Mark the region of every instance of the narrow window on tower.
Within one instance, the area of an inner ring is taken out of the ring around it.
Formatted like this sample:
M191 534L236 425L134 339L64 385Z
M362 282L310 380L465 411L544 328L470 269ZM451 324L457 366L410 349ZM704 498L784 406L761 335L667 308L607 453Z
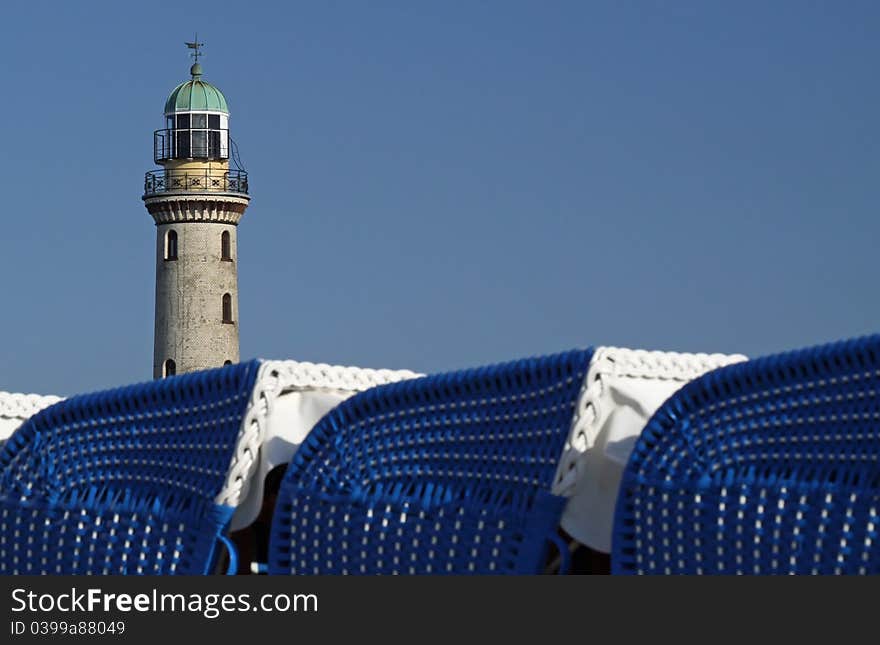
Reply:
M221 235L221 260L226 261L232 261L231 253L230 238L230 233L227 231L223 231Z
M174 376L176 373L176 362L172 359L167 359L164 364L163 373L164 377Z
M222 323L233 323L232 310L232 305L231 296L228 292L222 296Z
M165 239L165 260L178 260L178 236L175 230L172 229L167 231Z

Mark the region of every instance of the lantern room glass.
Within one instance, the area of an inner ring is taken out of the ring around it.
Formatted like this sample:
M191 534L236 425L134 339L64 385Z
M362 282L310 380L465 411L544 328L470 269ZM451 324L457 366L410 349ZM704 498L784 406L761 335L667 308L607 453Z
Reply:
M226 115L203 113L177 113L173 115L166 115L166 129L155 132L154 151L156 162L174 159L189 159L222 160L228 159L229 151L229 140Z

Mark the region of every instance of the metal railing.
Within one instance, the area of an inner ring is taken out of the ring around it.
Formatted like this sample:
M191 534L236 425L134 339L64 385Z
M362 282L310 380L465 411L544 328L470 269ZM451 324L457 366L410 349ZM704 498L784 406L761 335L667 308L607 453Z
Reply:
M145 174L145 184L144 191L145 195L152 195L184 191L199 192L218 192L248 194L248 179L247 172L242 170L200 170L196 169L182 170L167 169L150 171Z

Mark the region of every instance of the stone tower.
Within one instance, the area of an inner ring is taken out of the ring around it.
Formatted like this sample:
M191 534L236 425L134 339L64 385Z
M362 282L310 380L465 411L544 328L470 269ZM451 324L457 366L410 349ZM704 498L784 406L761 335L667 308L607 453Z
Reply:
M247 173L239 167L233 141L229 138L229 114L226 99L219 89L202 79L202 68L198 61L200 43L187 43L195 52L196 63L190 68L191 78L174 88L165 104L165 127L154 132L154 161L163 169L146 172L143 200L157 227L156 262L156 290L153 374L156 378L234 363L239 360L237 253L237 227L249 203ZM230 168L230 155L236 168Z

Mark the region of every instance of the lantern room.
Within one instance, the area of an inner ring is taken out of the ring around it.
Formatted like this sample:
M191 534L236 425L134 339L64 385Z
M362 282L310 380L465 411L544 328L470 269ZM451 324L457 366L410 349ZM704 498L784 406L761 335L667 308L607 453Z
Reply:
M217 87L201 79L203 69L199 63L194 63L190 71L192 78L173 89L165 104L165 128L154 132L154 162L161 164L176 161L225 161L229 159L230 145L228 124L229 112L225 97Z

